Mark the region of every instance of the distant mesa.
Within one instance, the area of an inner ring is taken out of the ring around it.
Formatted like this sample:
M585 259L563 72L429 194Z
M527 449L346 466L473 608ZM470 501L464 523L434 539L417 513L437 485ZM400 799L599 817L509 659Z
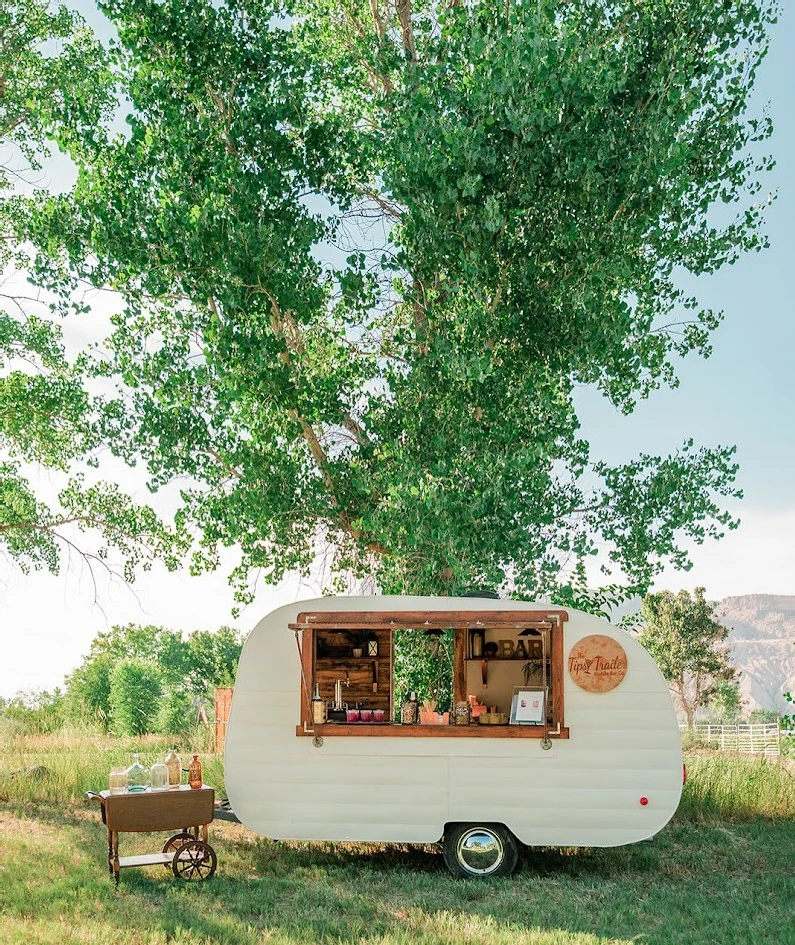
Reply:
M740 687L742 697L746 700L745 713L758 709L771 709L790 714L794 708L782 698L782 691L795 691L795 595L778 595L752 594L725 598L717 605L716 611L722 623L730 628L729 640L735 665L741 670Z

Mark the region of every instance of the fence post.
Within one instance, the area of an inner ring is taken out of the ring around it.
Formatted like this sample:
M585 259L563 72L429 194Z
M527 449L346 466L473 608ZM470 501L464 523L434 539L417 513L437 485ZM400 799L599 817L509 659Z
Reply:
M215 749L216 753L223 753L224 749L226 730L232 701L233 687L215 688Z

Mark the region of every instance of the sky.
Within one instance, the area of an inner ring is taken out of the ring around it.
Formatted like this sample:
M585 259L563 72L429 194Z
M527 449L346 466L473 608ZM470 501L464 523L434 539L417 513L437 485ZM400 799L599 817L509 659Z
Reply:
M758 112L768 103L776 129L767 149L778 162L765 185L778 196L766 214L766 230L772 247L693 285L703 303L725 312L725 319L712 338L714 351L707 361L692 355L679 366L680 387L655 393L629 417L621 416L605 401L586 389L576 395L583 434L591 443L593 455L611 462L627 461L640 452L669 453L691 436L701 445L736 444L744 499L727 505L741 520L740 527L721 541L690 548L694 567L688 572L666 571L654 587L675 590L705 586L710 599L753 593L795 594L795 327L792 274L795 263L795 61L795 13L786 11L772 30L770 52L760 71L752 109ZM222 570L196 579L184 573L169 574L157 564L131 588L102 572L90 573L82 560L72 555L59 576L41 573L25 575L0 556L0 696L62 684L63 676L79 664L95 634L117 623L151 623L186 631L232 625L248 632L268 611L291 601L318 596L322 591L321 575L305 581L293 576L277 587L259 586L254 600L235 621L231 615L233 600ZM90 0L78 0L73 4L94 27L102 24ZM142 499L149 499L134 476L120 470L119 479ZM54 163L50 172L52 186L63 186L69 170ZM46 473L39 484L48 488Z

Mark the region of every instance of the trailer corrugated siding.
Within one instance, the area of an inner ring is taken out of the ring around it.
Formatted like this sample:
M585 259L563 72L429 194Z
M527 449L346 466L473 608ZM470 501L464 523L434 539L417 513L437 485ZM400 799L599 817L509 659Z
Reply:
M324 598L283 607L263 619L247 639L241 658L226 739L225 778L231 804L243 824L272 839L362 840L405 842L436 842L449 822L502 822L527 845L614 846L648 838L660 830L675 812L681 793L681 745L676 718L664 679L649 655L626 633L593 616L570 610L564 629L564 659L578 639L596 632L617 638L629 657L627 675L617 688L601 695L583 691L564 673L565 719L571 738L556 740L546 752L537 738L325 737L322 748L314 748L311 738L294 735L300 716L300 666L294 634L286 627L300 612L338 610L504 610L504 600L375 597L371 598ZM510 602L511 610L536 610L546 605ZM641 807L641 795L650 801Z

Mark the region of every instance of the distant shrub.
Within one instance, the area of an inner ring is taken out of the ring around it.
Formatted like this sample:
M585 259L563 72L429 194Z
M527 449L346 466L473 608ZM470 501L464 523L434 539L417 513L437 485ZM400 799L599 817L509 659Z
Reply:
M165 734L180 735L188 732L194 728L196 723L196 717L193 696L180 690L173 690L162 699L156 721L157 731Z
M159 672L150 665L138 660L128 660L120 663L114 668L110 678L110 700L111 722L114 733L122 735L139 735L154 731L162 694L162 686Z
M681 733L681 739L683 750L690 751L701 749L716 749L719 747L717 743L708 740L705 734L700 734L695 730L690 730L684 729Z
M778 723L781 714L777 710L759 709L755 709L749 714L748 719L749 724L769 724Z
M5 721L5 729L10 733L24 735L35 735L48 734L60 728L65 723L65 703L64 694L57 688L52 691L31 691L21 692L9 699L0 701L0 715Z
M87 715L104 730L108 730L111 712L110 700L111 676L115 663L108 655L102 655L91 661L86 661L67 678L68 703L70 716L74 719L85 720Z

